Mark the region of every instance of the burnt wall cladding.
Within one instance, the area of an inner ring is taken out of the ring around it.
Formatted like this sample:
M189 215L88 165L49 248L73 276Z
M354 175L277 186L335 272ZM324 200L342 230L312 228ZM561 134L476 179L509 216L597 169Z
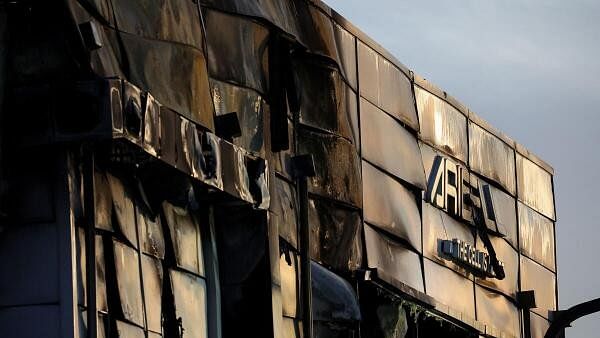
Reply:
M242 131L232 143L269 161L271 204L268 212L269 234L282 239L270 242L274 311L281 311L283 336L296 337L302 324L298 302L299 261L296 189L289 159L295 154L311 153L315 160L317 175L309 181L312 259L341 274L361 268L375 268L380 278L391 284L401 283L434 297L442 310L466 322L481 321L490 326L490 333L500 327L511 335L519 336L519 320L514 298L516 291L534 289L539 300L532 325L544 327L549 311L556 309L555 215L552 170L528 151L491 127L445 92L415 75L373 41L319 1L288 0L235 1L203 0L199 9L194 1L163 1L159 7L140 1L94 1L68 2L76 23L96 22L104 47L90 52L90 70L99 76L124 78L165 105L147 117L166 128L162 135L185 133L181 119L170 127L166 112L172 110L203 129L223 135L213 120L235 111ZM185 208L166 202L148 209L123 178L101 170L97 175L96 254L99 323L107 323L133 335L160 333L158 314L166 296L171 307L162 310L185 323L207 316L201 310L187 308L184 299L192 296L207 302L206 280L201 247L201 222ZM483 251L487 251L469 219L462 220L431 204L426 197L432 172L438 157L448 158L450 165L469 169L462 178L471 186L489 185L496 221L486 226L499 258L505 262L505 280L476 278L466 269L439 256L438 240L458 238ZM46 191L38 191L21 205L40 204L30 215L53 219ZM46 302L55 290L48 290L30 302ZM81 235L77 237L80 256L85 254ZM33 190L46 187L27 179ZM167 329L176 329L167 321Z
M484 321L492 332L507 323L505 332L519 337L520 325L515 299L517 291L532 288L537 290L543 306L538 312L547 318L547 310L556 309L556 304L545 299L556 297L545 289L554 283L554 213L551 170L536 160L530 160L521 148L517 151L515 142L495 130L456 100L429 82L414 75L387 53L325 6L301 1L275 2L265 1L250 5L232 1L205 1L206 12L219 11L243 15L237 20L252 20L268 27L273 35L273 27L286 31L304 50L292 52L293 90L287 92L289 120L282 127L290 132L290 150L284 154L311 153L316 158L317 174L310 186L313 207L327 200L328 206L320 211L324 216L311 222L319 248L313 249L313 259L336 269L343 267L330 255L323 255L320 251L329 249L329 242L319 242L325 233L343 243L337 250L346 250L346 262L352 262L353 248L344 238L354 230L339 231L345 227L355 228L352 214L347 214L345 225L330 216L338 213L339 208L357 208L365 223L363 233L366 251L360 265L346 265L342 268L375 267L388 282L400 282L431 295L446 305L458 304L437 289L441 275L455 276L446 280L455 281L457 290L464 289L472 305L457 309L464 317ZM506 278L502 280L475 278L463 268L440 257L437 247L438 239L461 238L481 250L487 250L469 222L457 220L422 199L426 192L432 164L436 156L443 156L469 170L466 180L473 185L489 184L491 200L496 212L494 224L488 224L489 235L500 259L505 262ZM274 153L275 185L277 194L272 209L283 240L297 246L296 210L289 173L280 153ZM540 264L551 274L538 285L534 285L532 275L538 271L523 265L527 256ZM273 64L244 58L254 53L246 52L239 65ZM389 251L402 258L400 265L389 263ZM534 244L531 239L539 235L544 238L543 245ZM362 182L362 189L354 192L356 182ZM209 32L209 40L222 38ZM286 20L291 15L299 20ZM425 275L425 280L412 277ZM419 257L424 256L425 266Z

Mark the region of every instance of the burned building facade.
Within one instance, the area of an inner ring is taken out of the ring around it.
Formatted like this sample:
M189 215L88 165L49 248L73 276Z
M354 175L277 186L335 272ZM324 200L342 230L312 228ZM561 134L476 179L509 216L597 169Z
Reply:
M487 123L454 98L410 70L354 26L318 0L204 0L124 1L104 0L22 1L0 3L0 116L1 122L0 335L4 337L291 337L543 337L557 303L553 168Z

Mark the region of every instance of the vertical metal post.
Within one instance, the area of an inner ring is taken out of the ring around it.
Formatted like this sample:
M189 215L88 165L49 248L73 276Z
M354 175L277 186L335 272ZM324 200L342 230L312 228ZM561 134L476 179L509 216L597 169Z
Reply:
M312 338L312 282L311 271L310 248L310 226L308 220L308 199L307 178L304 176L298 178L299 209L300 227L301 277L301 285L302 299L304 338Z
M292 158L293 167L297 182L297 188L299 208L300 244L301 288L303 316L303 333L304 338L313 338L312 308L312 285L311 270L310 247L310 228L308 212L308 188L307 177L311 177L315 175L314 161L312 155L299 155Z
M83 173L84 195L85 232L86 252L86 275L87 285L86 289L87 307L87 337L94 338L97 336L97 317L96 290L96 263L95 230L95 221L94 172L95 168L94 159L94 153L91 147L86 147L84 154Z
M523 324L524 338L531 338L531 334L530 315L531 317L530 312L527 308L522 311L523 315Z
M523 316L523 328L524 338L531 338L531 327L530 323L531 319L530 309L537 307L535 299L535 290L523 290L516 293L517 301L518 305L522 312Z

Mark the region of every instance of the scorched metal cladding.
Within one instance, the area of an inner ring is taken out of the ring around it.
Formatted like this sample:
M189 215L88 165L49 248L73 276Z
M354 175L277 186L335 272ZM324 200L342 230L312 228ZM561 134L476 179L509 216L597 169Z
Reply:
M0 3L0 267L0 337L183 337L187 338L254 337L530 337L541 337L557 305L554 196L552 168L488 124L455 99L411 71L336 12L317 0L168 0L162 1L68 0L61 2L20 0ZM524 291L534 291L535 304L521 302Z

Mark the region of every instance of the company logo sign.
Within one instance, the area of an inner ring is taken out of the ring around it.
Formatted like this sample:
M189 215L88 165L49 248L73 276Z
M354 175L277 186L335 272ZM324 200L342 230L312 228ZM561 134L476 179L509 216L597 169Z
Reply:
M490 256L485 252L480 251L471 245L458 239L451 240L440 240L440 249L442 256L471 271L476 275L480 277L497 278L496 274L490 261ZM498 262L502 267L505 265L501 262Z
M428 181L428 188L425 199L431 204L445 211L449 214L476 226L480 237L488 252L479 251L471 245L458 239L446 240L439 240L439 246L440 256L451 261L467 269L477 276L501 279L505 278L504 271L504 264L497 259L495 252L487 233L487 228L496 231L496 215L490 186L483 181L471 176L468 169L447 158L436 155Z
M496 229L496 216L494 209L490 185L482 181L471 176L468 169L456 163L450 159L437 155L434 161L428 181L428 187L426 195L426 200L431 204L445 211L452 216L463 220L472 224L474 223L474 215L477 211L481 211L482 220L489 229Z

